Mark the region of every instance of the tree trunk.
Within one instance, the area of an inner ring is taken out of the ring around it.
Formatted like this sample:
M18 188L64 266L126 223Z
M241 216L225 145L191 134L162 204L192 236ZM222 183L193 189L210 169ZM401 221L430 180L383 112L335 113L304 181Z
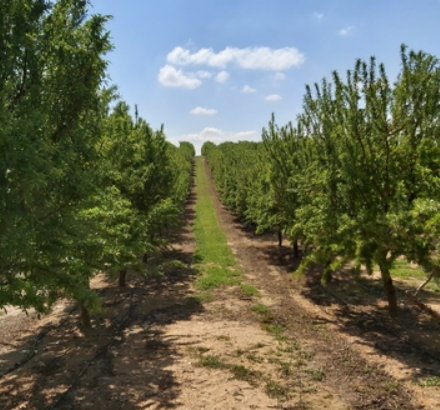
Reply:
M143 258L143 263L147 264L148 262L148 253L144 253Z
M126 280L127 270L126 268L119 271L119 287L126 287Z
M299 252L298 241L296 240L293 245L294 253L294 259L298 259L299 257Z
M396 317L398 313L397 301L396 296L395 290L392 279L390 274L389 269L380 264L379 265L380 269L383 283L388 302L388 312L391 317Z
M278 231L278 246L281 247L282 245L282 231L281 226Z
M326 285L331 282L333 278L332 273L333 275L333 271L330 269L329 268L331 264L331 261L327 261L324 267L323 276L322 274L321 283L324 285Z
M91 326L91 321L90 314L87 308L81 303L80 307L81 313L81 317L82 323L85 328L90 328Z

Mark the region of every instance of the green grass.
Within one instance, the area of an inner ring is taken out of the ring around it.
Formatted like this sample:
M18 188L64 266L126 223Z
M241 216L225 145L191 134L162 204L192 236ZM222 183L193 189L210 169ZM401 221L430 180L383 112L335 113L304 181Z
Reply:
M214 297L211 292L210 293L208 289L207 291L202 291L197 293L193 298L200 304L212 302L214 299Z
M396 381L388 381L382 383L382 387L384 391L389 393L396 392L397 392L399 387L399 383Z
M428 274L421 268L417 266L411 266L406 260L402 259L398 259L394 261L392 268L391 267L390 271L392 278L401 280L407 282L408 285L417 287L421 285L427 278ZM434 279L433 279L423 288L431 291L440 292L440 286L437 285ZM373 270L379 272L380 272L379 266L373 264Z
M289 340L288 342L281 346L277 347L278 350L285 353L293 353L301 350L301 346L300 345L297 341L293 340Z
M235 379L245 381L252 385L255 385L257 380L262 377L262 373L258 371L250 369L242 365L232 365L228 367L230 368L229 369L234 376Z
M396 260L393 266L390 271L393 276L398 277L402 279L417 279L422 280L426 279L426 274L421 268L415 267L410 266L407 261L403 260Z
M422 387L427 387L440 386L440 377L434 376L429 377L423 378L413 382L414 383L419 385Z
M306 369L305 372L310 374L310 376L311 380L316 381L322 381L325 376L325 374L323 370L320 370Z
M234 285L239 283L241 278L241 273L227 268L215 266L211 266L203 268L204 275L200 278L198 280L196 284L197 288L203 290L208 290L216 288L222 286Z
M222 361L218 356L212 355L206 355L208 356L204 356L200 357L200 359L198 363L199 366L204 367L215 368L220 369L227 368L227 364Z
M265 390L269 397L280 399L288 399L290 396L290 392L288 388L277 382L272 380L268 380L266 383L266 387Z
M262 323L262 328L272 335L277 341L283 341L287 340L287 337L284 332L285 332L285 326L277 324L269 323Z
M393 266L390 270L392 277L399 278L403 280L416 282L417 285L421 285L420 284L427 279L427 274L424 270L419 267L413 267L409 265L407 261L399 259L395 261ZM426 287L426 289L433 290L439 290L439 287L435 283L433 279Z
M201 158L196 158L196 191L197 195L196 210L196 218L194 228L194 232L196 240L196 250L193 260L195 267L201 274L199 278L196 282L196 287L200 290L207 291L224 286L239 285L242 279L242 272L236 262L233 254L227 243L226 237L219 225L213 203L210 195L208 182L203 164Z
M247 284L242 284L241 287L241 289L244 295L252 297L253 296L258 297L260 294L258 290L254 286Z
M226 335L220 335L216 337L217 340L228 341L232 340L231 339L230 336Z
M209 351L211 349L201 346L196 347L190 346L188 347L187 348L188 352L192 353L193 354L200 355L205 353Z
M267 315L271 313L269 307L263 304L258 304L251 306L251 308L250 309L255 312L262 315Z

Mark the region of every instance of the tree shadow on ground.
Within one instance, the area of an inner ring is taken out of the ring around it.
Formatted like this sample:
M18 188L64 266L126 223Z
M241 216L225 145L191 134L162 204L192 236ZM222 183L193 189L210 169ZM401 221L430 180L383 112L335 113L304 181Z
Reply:
M0 409L48 410L91 409L122 409L131 410L148 407L153 401L158 408L173 408L178 406L179 390L172 368L180 359L179 346L165 332L164 326L181 321L185 321L204 311L203 307L196 298L192 296L191 285L197 273L191 266L194 249L193 239L189 235L194 218L195 193L191 190L180 230L172 233L172 240L184 243L171 248L161 256L148 261L149 264L163 265L160 274L149 276L129 272L126 288L119 288L114 280L103 278L97 291L102 299L103 311L94 316L91 329L81 328L77 310L66 311L61 322L40 327L23 337L0 356L0 376L8 369L12 370L0 378ZM35 352L30 360L17 366L25 357L23 351L31 352L31 348ZM180 261L179 265L163 263L168 261Z
M416 370L415 376L419 378L435 376L440 378L440 346L438 339L440 327L426 314L417 307L409 304L405 296L406 291L415 292L415 286L403 281L395 281L396 292L399 308L399 315L396 319L389 317L384 291L380 277L363 274L357 280L352 273L350 268L342 269L332 275L332 280L325 287L321 283L323 267L316 265L310 267L301 277L293 276L292 282L293 286L298 292L316 305L331 311L334 318L333 323L338 327L340 331L358 338L360 344L374 348L380 355L384 355L399 361ZM276 266L287 274L294 272L300 263L287 250L274 246L268 245L263 248L263 252L269 264ZM426 303L433 300L438 300L438 293L431 290L423 290L420 294L420 299Z
M188 287L195 274L191 269L171 268L161 276L146 281L142 278L130 279L130 287L122 290L112 285L100 291L104 307L103 312L95 316L92 329L86 330L79 328L77 314L70 315L61 326L49 326L38 330L46 335L35 345L35 333L26 337L15 350L22 351L31 346L38 351L31 360L0 379L0 408L5 409L21 408L30 409L137 409L151 394L167 408L173 408L172 402L178 399L178 386L169 367L179 360L179 354L162 330L164 325L187 319L203 311L202 305L190 295ZM0 356L0 363L7 364L16 359L15 351ZM172 250L173 257L182 260L191 260L191 255Z
M302 276L292 275L290 282L295 290L314 304L326 309L330 309L334 318L332 322L345 334L357 337L363 345L374 348L379 354L393 358L416 370L415 377L422 378L435 376L440 378L440 345L438 341L439 325L416 306L409 304L404 292L415 292L415 286L403 281L395 281L395 285L400 315L396 318L390 318L388 314L386 298L380 277L363 274L357 280L348 267L333 274L332 281L325 286L321 283L323 266L313 265ZM285 237L282 246L278 246L278 236L276 231L269 231L262 234L255 234L255 226L242 224L239 219L232 217L234 228L241 231L263 257L269 266L273 266L289 276L297 270L302 260L301 248L298 259L294 257L293 248ZM439 300L439 293L425 288L419 296L422 301L428 304ZM313 326L325 325L326 321L318 321L313 317ZM228 211L223 207L224 213Z
M390 357L408 366L410 371L403 377L410 381L415 379L420 381L423 377L439 376L439 361L433 357L437 355L437 346L418 345L419 322L426 322L427 328L422 332L430 337L438 334L438 327L416 311L409 314L407 319L409 324L396 325L395 321L388 318L384 304L381 286L368 302L358 296L357 305L345 303L344 296L334 297L330 292L330 286L337 286L336 281L327 288L321 286L322 267L315 266L299 279L289 275L300 265L301 259L294 259L292 249L287 241L282 247L277 247L277 236L275 232L256 235L252 226L243 226L220 202L213 187L211 187L214 203L223 228L228 236L228 240L237 257L249 274L249 280L267 295L276 304L271 307L274 322L286 328L287 334L294 340L303 340L311 348L316 347L315 358L321 365L326 366L326 377L333 380L337 389L342 388L346 394L345 398L357 408L379 409L388 408L413 409L421 407L414 404L406 386L399 383L388 371L382 371L381 358ZM373 350L364 350L365 356L360 356L360 350L352 348L354 343L368 345ZM307 307L307 303L294 295L301 295L307 300L323 309L322 315L316 306ZM399 371L400 366L391 361L396 366L392 371ZM340 334L357 337L344 338Z
M100 357L96 364L85 376L79 385L60 402L58 408L63 409L137 409L155 405L159 408L173 408L178 407L180 390L171 367L180 361L181 353L173 338L168 336L164 332L164 326L183 320L188 320L192 315L200 313L204 308L194 299L187 298L170 306L156 309L149 312L143 312L145 306L139 305L134 314L129 327L125 329L121 338Z

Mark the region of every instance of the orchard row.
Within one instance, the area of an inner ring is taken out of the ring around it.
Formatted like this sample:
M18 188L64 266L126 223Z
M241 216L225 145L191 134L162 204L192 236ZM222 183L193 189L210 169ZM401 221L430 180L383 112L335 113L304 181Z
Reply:
M304 251L300 271L315 263L324 266L322 280L327 282L333 271L348 264L353 266L353 273L358 276L364 266L369 273L376 267L380 271L391 315L397 315L396 295L390 271L397 258L403 258L424 268L431 276L438 274L440 226L440 65L437 57L421 52L408 51L403 45L401 51L401 69L396 82L390 82L383 65L377 65L374 58L367 62L359 60L344 78L334 71L331 80L324 79L313 87L307 87L302 110L296 123L278 127L273 117L262 134L262 142L227 142L216 146L209 141L201 148L208 161L218 190L225 204L243 220L256 224L257 230L276 229L284 231L294 245L298 257L298 242Z
M127 269L140 267L143 255L155 253L166 243L161 232L177 224L189 191L194 147L189 143L181 143L179 149L166 141L163 130L154 130L136 113L132 116L126 103L119 99L115 89L106 87L107 80L105 55L112 47L105 26L108 18L98 15L89 15L86 0L60 0L54 3L44 0L32 1L10 0L0 4L0 298L0 308L10 304L26 309L32 307L41 312L48 311L56 299L65 297L79 301L86 319L89 311L98 309L99 300L89 286L90 279L100 271L119 276L120 284L124 286Z

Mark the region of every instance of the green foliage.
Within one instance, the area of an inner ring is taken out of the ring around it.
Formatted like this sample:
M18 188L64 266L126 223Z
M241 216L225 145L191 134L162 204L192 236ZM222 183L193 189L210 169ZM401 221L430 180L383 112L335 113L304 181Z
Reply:
M170 147L173 164L174 177L173 194L174 202L182 208L188 198L192 181L193 161L195 154L195 148L190 142L181 142L178 148L172 146Z
M395 83L390 82L382 64L377 65L373 56L368 63L359 59L344 79L333 71L331 81L324 79L313 87L306 87L303 109L294 127L291 123L278 128L273 117L262 135L263 143L224 143L217 146L208 142L201 149L207 158L218 190L225 204L241 218L257 224L257 232L275 228L284 230L292 242L301 241L304 256L299 271L304 271L311 263L323 265L323 282L328 280L332 272L348 262L354 262L356 275L364 265L370 272L374 265L379 267L388 298L390 315L396 315L397 305L391 274L397 259L402 256L409 262L415 262L427 272L439 266L440 202L439 192L440 150L440 64L437 58L426 53L409 51L402 45L401 54L402 69Z
M245 141L237 143L228 142L221 144L217 147L211 143L205 143L202 147L202 154L205 155L210 167L214 182L224 204L237 215L240 219L245 220L248 208L247 202L253 186L254 175L257 171L258 151L261 144Z
M328 264L353 260L370 268L374 262L379 266L387 293L391 315L395 314L397 307L390 274L390 270L398 256L403 255L422 266L433 265L432 253L436 247L436 241L424 227L425 221L418 212L420 201L438 201L438 191L434 188L438 171L438 116L440 112L440 68L435 57L422 53L407 52L402 46L402 71L394 87L389 82L382 64L377 69L374 57L368 63L358 60L353 71L347 72L347 79L344 83L337 73L333 73L333 85L323 80L321 86L315 84L315 95L308 87L304 102L304 113L299 117L298 132L308 141L304 166L307 171L299 176L298 187L300 206L297 215L305 236L304 241L311 249L310 261ZM313 184L313 196L306 193Z
M46 311L57 297L63 295L89 301L93 298L87 285L95 251L99 252L100 244L93 240L93 233L82 213L89 197L95 193L96 164L99 154L96 148L101 136L101 106L103 99L99 89L105 76L106 62L103 57L111 48L104 26L108 18L98 15L88 16L85 1L59 1L54 4L42 0L25 2L13 0L0 4L0 79L0 236L0 306L10 303L25 308L33 306L39 311Z
M0 307L10 304L26 308L33 307L44 313L59 296L79 300L82 306L92 311L99 309L99 300L89 287L89 279L99 271L116 272L121 269L140 266L139 255L154 252L165 246L164 233L177 223L190 187L193 146L187 142L176 148L166 141L163 130L153 131L146 122L137 116L133 119L126 104L119 101L110 113L110 103L115 99L114 90L103 88L107 63L104 56L112 47L105 26L110 17L88 14L88 2L83 0L29 1L11 0L0 4L0 154Z

